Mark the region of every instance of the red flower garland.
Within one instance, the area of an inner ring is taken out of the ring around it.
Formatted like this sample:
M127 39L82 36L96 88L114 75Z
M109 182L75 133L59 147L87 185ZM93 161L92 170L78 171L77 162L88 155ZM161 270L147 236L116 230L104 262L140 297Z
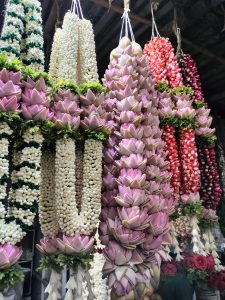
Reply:
M200 177L199 166L197 157L197 150L195 142L195 132L193 129L189 128L187 129L181 129L179 130L180 136L180 146L179 151L180 155L182 182L182 194L196 193L199 191L200 185Z
M170 163L168 170L171 174L172 176L170 181L174 191L174 195L178 195L179 194L181 182L180 179L181 174L180 173L180 164L178 154L178 149L177 142L175 136L175 130L172 126L167 124L168 125L164 125L162 138L165 143L165 150L168 152L167 157Z
M199 161L201 177L201 185L200 194L202 201L203 199L203 204L206 208L215 210L217 205L220 200L222 192L220 187L218 170L216 160L216 155L214 146L203 145L203 146L198 148Z
M180 66L181 72L182 73L185 86L186 86L190 87L193 91L192 100L195 101L200 101L204 102L205 101L203 96L200 78L195 61L192 59L191 55L187 54L183 54L185 55L182 55L179 62L180 62Z

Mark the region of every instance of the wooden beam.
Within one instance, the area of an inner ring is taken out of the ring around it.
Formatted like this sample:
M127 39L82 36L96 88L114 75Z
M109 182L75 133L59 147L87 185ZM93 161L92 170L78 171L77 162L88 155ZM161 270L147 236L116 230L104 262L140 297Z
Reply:
M122 15L124 11L124 9L120 6L113 4L110 5L110 8L108 1L102 0L90 0L93 2L106 8L116 12ZM145 18L132 13L129 13L130 18L138 22L140 22L146 25L151 27L152 22Z

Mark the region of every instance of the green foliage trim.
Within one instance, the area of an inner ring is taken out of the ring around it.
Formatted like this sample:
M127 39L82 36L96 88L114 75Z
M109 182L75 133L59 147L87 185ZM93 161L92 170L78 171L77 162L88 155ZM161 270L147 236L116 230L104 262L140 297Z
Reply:
M195 269L188 269L187 272L187 277L191 283L195 282L196 281L204 281L206 276L206 272L201 270Z
M22 163L17 165L18 166L14 166L14 170L18 171L22 168L25 167L29 167L27 168L33 169L39 171L40 169L40 167L36 167L35 163L31 163L28 161L23 161Z
M6 53L2 53L1 55L0 53L0 68L5 68L12 71L16 71L16 72L21 70L23 69L23 65L21 61L15 58L9 59L7 57Z
M188 203L181 205L181 211L182 215L187 216L195 216L200 217L202 214L203 207L202 207L201 203L197 202L191 202L189 203Z
M196 142L199 147L203 147L205 145L215 145L215 144L217 140L217 139L216 135L212 134L212 135L205 137L207 136L196 136Z
M53 88L54 86L53 80L52 79L48 74L44 72L38 71L37 72L33 70L30 66L27 66L24 71L23 75L23 79L25 79L29 76L33 81L37 80L42 77L45 81L47 85Z
M2 37L1 36L1 40L5 41L9 39L14 40L20 41L20 40L16 34L12 33L5 35Z
M83 269L90 268L90 264L93 258L93 255L89 254L84 254L80 253L68 255L61 253L57 254L51 255L46 254L42 260L38 270L48 269L50 268L56 270L54 271L60 272L66 265L70 268L75 271L77 270L78 266L81 266Z
M98 82L94 82L90 83L83 83L79 88L80 94L85 95L89 89L94 93L105 93L107 92L107 88L103 86Z
M15 221L18 226L21 226L19 227L23 230L21 231L27 232L30 228L30 226L29 226L22 221L21 219L13 217L6 217L6 222L9 223Z
M174 127L175 128L179 128L186 129L190 128L194 129L198 127L197 123L193 117L185 117L181 118L170 116L166 116L160 121L160 125L162 128L166 125L170 125Z
M216 227L217 225L218 227L218 222L217 220L213 220L202 218L201 218L199 223L199 227L202 229L211 229Z
M55 88L54 87L56 94L59 89L67 89L75 93L75 94L79 94L79 87L72 81L68 81L68 82L62 79L60 79L56 85Z
M102 142L107 140L111 132L109 131L111 130L103 129L100 131L96 130L87 129L82 132L82 136L84 136L84 138L89 139L93 139L97 140L102 141Z
M22 281L24 277L24 275L21 269L22 268L17 265L14 265L9 268L0 270L0 292L4 292L3 291L11 286L15 285L18 282Z
M20 19L23 23L24 25L26 23L24 19L24 18L19 15L14 11L8 11L7 14L8 15L12 17L14 17Z
M3 185L7 183L9 179L9 178L5 173L0 179L0 185Z
M194 100L192 104L193 108L198 109L202 107L208 108L208 107L207 103L197 100L195 102Z
M166 92L172 95L181 94L191 94L189 95L193 94L193 90L189 87L183 86L176 88L170 88L166 82L161 81L156 84L156 90L158 90L160 92Z

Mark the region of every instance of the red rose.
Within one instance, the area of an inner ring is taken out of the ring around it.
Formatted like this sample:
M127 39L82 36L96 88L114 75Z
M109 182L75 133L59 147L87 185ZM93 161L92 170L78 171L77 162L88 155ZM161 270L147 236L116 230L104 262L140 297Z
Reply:
M185 263L187 268L191 268L191 269L195 268L195 264L192 256L187 256L185 259Z
M167 276L173 276L177 273L177 269L175 265L171 263L164 263L161 267L161 271L162 275Z
M224 272L220 272L219 275L219 281L218 286L220 290L224 290L225 288L225 273Z
M207 268L212 271L214 269L215 263L214 259L212 255L208 255L210 256L207 256L207 264L208 264Z
M194 264L197 269L204 271L207 269L207 258L204 256L200 256L202 255L195 254L193 257Z

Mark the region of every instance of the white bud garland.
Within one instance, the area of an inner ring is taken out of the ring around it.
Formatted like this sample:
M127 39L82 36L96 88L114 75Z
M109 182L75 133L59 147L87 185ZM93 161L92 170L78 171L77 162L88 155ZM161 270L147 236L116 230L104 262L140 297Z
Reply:
M80 19L79 22L79 56L80 70L81 68L80 76L81 74L79 83L90 82L99 80L98 75L98 74L95 45L93 28L92 23L88 20L84 19Z
M56 300L61 299L61 293L60 295L59 290L61 287L61 274L52 269L48 286L46 287L45 292L46 293L48 294L47 300Z
M39 215L39 219L41 226L41 230L45 237L46 236L52 237L56 236L59 231L59 226L57 218L57 214L55 202L55 156L53 152L47 151L43 151L41 161L41 188L40 192Z
M60 50L63 55L62 56L59 67L59 78L62 78L68 81L73 81L77 83L78 77L77 71L78 51L78 27L79 17L74 14L70 12L67 12L64 18L62 30L61 41L61 48Z
M192 228L192 232L191 230L192 236L193 252L195 253L199 253L201 255L206 255L205 248L202 242L201 243L200 233L200 229L198 225L199 222L197 217L196 216L192 216L190 221L190 225Z
M59 78L59 69L60 61L62 60L60 48L61 46L62 33L62 29L61 28L57 28L55 33L53 42L51 54L49 68L49 75L57 82Z

